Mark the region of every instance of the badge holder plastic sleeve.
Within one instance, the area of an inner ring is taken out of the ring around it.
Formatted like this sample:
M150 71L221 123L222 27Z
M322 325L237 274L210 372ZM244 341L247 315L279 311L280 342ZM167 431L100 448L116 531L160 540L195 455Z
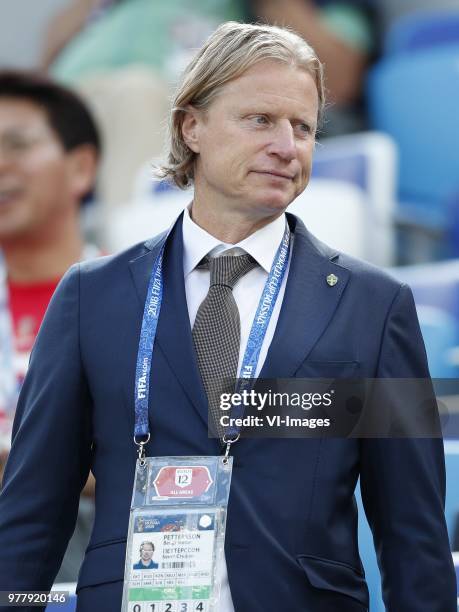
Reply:
M223 560L227 509L232 471L232 457L163 457L145 458L137 461L128 532L122 607L122 612L218 612L220 564Z

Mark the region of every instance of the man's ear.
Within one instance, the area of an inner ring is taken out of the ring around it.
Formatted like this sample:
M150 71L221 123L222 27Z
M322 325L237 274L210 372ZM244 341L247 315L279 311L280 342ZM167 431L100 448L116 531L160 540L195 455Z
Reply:
M67 153L67 169L70 187L74 198L79 201L94 188L96 177L99 158L98 153L93 145L87 144L79 146Z
M200 123L202 120L199 111L190 105L188 105L185 110L181 128L183 138L188 147L195 153L200 153L199 140L199 131Z

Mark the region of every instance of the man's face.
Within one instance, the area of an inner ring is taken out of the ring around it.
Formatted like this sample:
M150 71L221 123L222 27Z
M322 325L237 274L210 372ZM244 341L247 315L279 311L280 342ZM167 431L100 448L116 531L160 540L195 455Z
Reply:
M253 66L240 77L226 84L206 113L193 112L195 119L189 119L189 129L184 129L184 136L191 135L190 146L197 154L195 178L196 192L211 206L217 205L242 212L250 218L257 219L278 215L305 189L309 180L317 126L318 96L316 85L312 76L303 70L276 61L263 61Z
M13 98L0 98L0 241L30 236L42 231L51 221L64 212L65 207L73 205L76 195L71 171L70 154L65 152L59 140L49 125L45 111L31 101Z
M143 544L140 550L141 558L144 562L148 562L152 559L154 550L150 544Z

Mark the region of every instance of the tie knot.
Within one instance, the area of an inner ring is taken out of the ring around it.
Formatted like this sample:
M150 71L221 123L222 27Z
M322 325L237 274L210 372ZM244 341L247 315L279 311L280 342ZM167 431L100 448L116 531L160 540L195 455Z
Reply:
M210 278L210 286L219 285L227 286L232 289L238 280L255 267L257 266L257 262L247 253L242 255L223 255L219 257L209 258Z

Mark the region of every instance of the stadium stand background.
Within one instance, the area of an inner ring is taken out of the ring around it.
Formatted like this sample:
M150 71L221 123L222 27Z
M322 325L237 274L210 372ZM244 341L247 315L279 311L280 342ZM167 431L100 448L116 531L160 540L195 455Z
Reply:
M292 206L292 211L302 217L314 233L337 248L390 269L391 274L412 285L433 377L458 379L459 367L459 158L457 151L459 120L456 103L459 98L459 0L445 0L435 3L435 11L427 0L373 0L372 63L364 77L363 90L367 111L367 131L321 140L317 147L313 177L307 190ZM204 11L194 10L191 29L183 26L191 15L180 13L180 3L170 3L177 8L173 51L165 50L161 70L140 58L77 78L64 70L70 64L70 49L51 63L51 73L73 84L85 96L101 120L108 147L106 162L100 177L96 201L88 208L85 226L89 239L96 239L106 251L115 251L163 230L189 201L191 195L152 180L152 163L161 156L168 97L179 70L191 52L218 22L229 17L244 18L242 4L203 2ZM69 7L73 0L42 0L36 4L25 0L0 0L0 65L32 69L43 65L47 45L46 32L59 12ZM451 417L445 442L447 473L447 519L453 548L458 548L459 478L459 396L453 393L446 398ZM89 64L92 43L96 49L108 27L109 21L140 1L106 2L100 7L96 0L71 44L89 39ZM362 554L375 612L384 610L380 597L380 579L372 549L371 536L360 505L360 535ZM132 129L132 116L137 118L137 130Z

